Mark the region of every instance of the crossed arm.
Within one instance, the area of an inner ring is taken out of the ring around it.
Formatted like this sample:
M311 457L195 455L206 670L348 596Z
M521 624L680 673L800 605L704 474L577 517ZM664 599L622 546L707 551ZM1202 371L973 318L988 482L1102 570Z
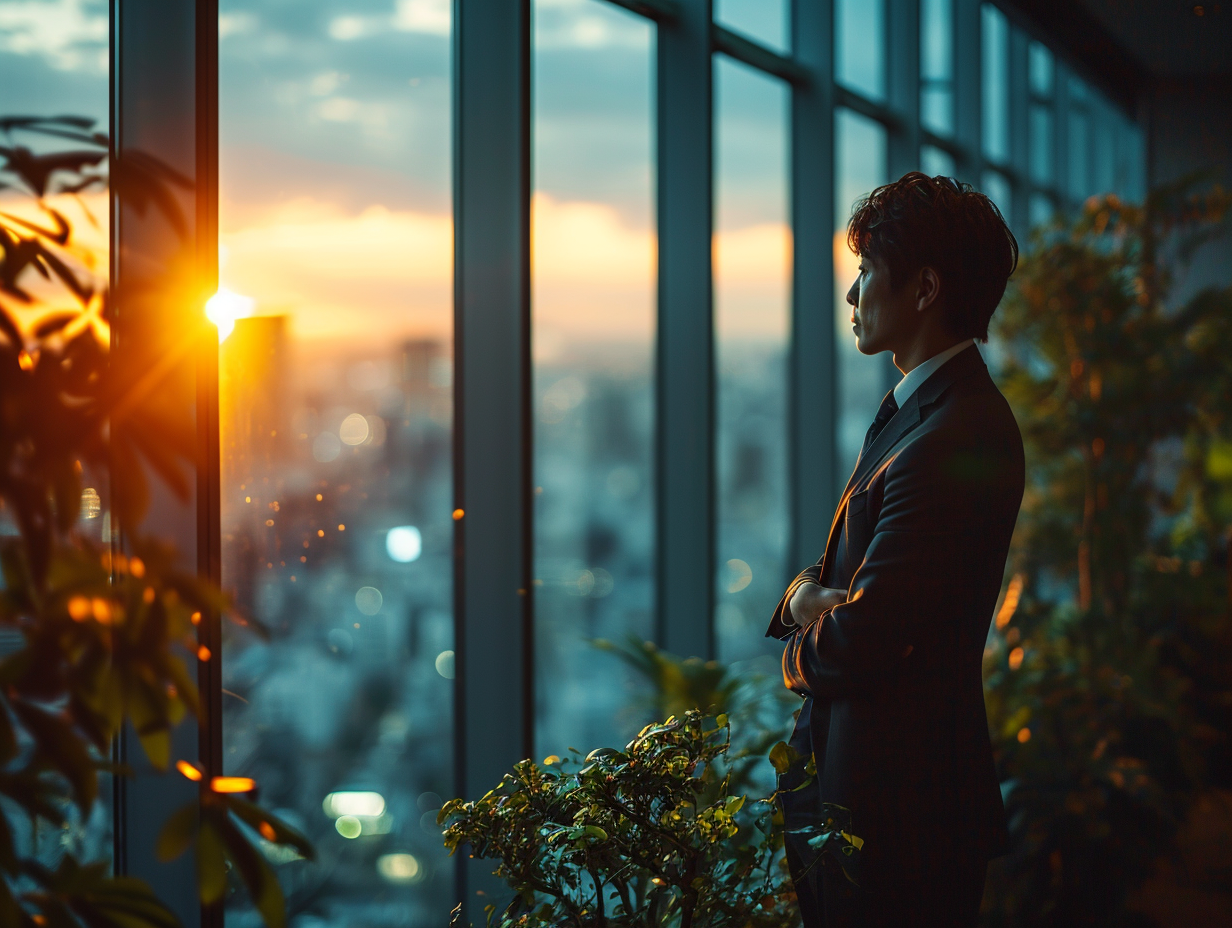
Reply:
M789 588L785 606L797 628L788 640L783 661L784 677L791 688L830 698L866 691L897 671L912 652L942 632L945 616L951 615L965 593L948 581L956 566L970 560L970 548L975 542L968 517L955 511L954 492L963 490L935 468L926 466L919 459L898 461L886 475L883 502L871 541L848 591L821 587L817 569L804 572Z

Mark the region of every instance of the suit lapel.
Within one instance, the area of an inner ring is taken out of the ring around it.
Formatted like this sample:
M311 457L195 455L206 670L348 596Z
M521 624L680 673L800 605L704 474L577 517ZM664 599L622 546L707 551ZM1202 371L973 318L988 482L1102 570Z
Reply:
M919 387L886 425L873 443L859 459L836 509L822 561L822 574L823 578L831 566L838 533L848 501L855 490L901 440L922 422L921 408L933 405L951 385L967 376L985 368L981 355L972 345L951 358Z

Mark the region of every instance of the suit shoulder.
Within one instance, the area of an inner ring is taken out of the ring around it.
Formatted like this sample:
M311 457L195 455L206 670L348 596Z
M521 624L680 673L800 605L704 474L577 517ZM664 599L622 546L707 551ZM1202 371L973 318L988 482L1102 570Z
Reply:
M978 492L981 487L996 492L1021 492L1025 474L1024 450L1020 431L1009 404L985 373L977 383L948 393L921 425L916 436L904 448L890 468L927 474L934 486L960 485L968 492Z

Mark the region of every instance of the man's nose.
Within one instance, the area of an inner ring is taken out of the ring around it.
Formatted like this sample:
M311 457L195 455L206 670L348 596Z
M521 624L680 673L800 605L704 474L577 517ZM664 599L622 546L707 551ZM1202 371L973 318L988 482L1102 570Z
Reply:
M859 293L859 289L858 284L852 286L849 290L846 296L846 302L854 307L858 305Z

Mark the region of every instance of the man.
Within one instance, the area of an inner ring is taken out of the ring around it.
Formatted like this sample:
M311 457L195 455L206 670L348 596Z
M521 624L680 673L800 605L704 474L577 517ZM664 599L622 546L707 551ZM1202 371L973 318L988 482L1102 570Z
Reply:
M786 685L805 698L791 741L800 758L780 782L789 834L787 852L805 926L972 926L977 919L988 860L1004 851L1007 834L983 701L981 660L1024 487L1023 445L1013 414L987 372L973 341L987 339L988 324L1017 262L1017 243L992 201L965 184L912 172L858 202L848 226L848 244L861 259L859 276L847 295L859 351L870 356L888 350L904 378L884 399L837 509L824 555L789 585L766 634L787 641L782 663ZM853 883L828 853L819 858L803 830L818 822L821 802L849 808L851 833L863 839ZM811 755L817 776L804 771Z

